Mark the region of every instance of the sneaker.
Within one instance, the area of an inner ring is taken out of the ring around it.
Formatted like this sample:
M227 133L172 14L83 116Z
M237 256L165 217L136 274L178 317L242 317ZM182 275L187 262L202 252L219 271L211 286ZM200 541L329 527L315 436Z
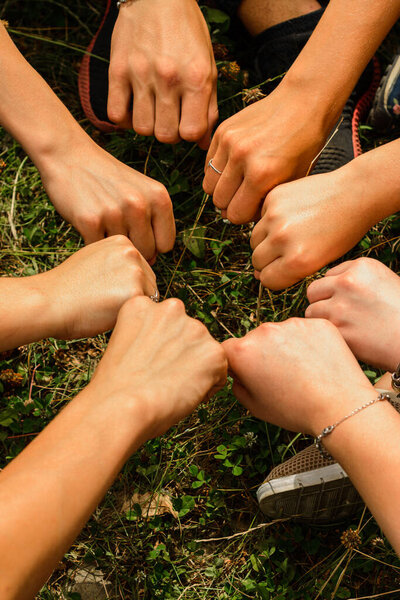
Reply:
M95 127L104 132L109 132L120 131L120 129L108 119L107 110L108 86L108 73L111 45L111 37L118 14L118 8L115 0L107 0L105 12L99 28L96 34L87 49L87 53L82 60L80 68L78 81L79 93L82 107L86 116Z
M392 62L387 68L374 98L373 105L368 118L368 122L372 127L380 132L386 132L399 126L400 124L400 49Z
M290 518L296 521L314 525L337 524L346 521L352 517L364 506L364 502L352 484L345 470L333 459L324 458L313 444L272 470L257 492L257 498L262 512L272 519L283 518ZM395 393L383 390L376 391L390 394L392 404L400 413L400 400Z
M277 25L266 30L254 39L252 52L254 68L257 80L261 82L271 78L263 87L267 94L272 92L277 86L307 42L322 16L324 8ZM367 114L379 84L380 70L378 61L375 57L368 65L347 102L338 123L328 137L329 142L321 153L311 172L313 174L329 172L341 167L362 153L361 142L359 136L359 123ZM336 133L330 138L336 129Z

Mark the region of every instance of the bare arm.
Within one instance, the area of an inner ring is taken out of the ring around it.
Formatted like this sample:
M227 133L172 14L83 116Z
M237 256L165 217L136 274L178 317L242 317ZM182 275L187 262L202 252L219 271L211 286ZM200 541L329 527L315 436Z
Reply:
M216 205L227 212L227 216L234 224L253 220L262 201L270 190L278 184L302 177L307 173L311 163L323 146L338 118L346 101L367 63L400 14L400 0L357 0L350 4L344 0L332 0L309 40L277 88L266 98L246 108L220 125L214 136L209 149L205 165L211 157L215 166L224 173L220 176L211 169L206 167L203 185L205 192L212 194Z
M262 217L252 232L251 242L256 277L267 287L277 289L289 286L343 255L359 242L368 230L383 218L393 214L400 209L400 175L398 165L400 154L400 140L396 140L358 157L343 167L330 173L315 175L277 186L266 197L262 211Z
M83 248L52 270L38 275L20 278L0 277L0 351L48 337L67 339L87 337L109 330L114 326L119 310L125 301L136 295L153 295L156 289L156 280L153 271L128 239L122 236L115 236L100 241Z
M40 171L43 183L54 205L61 215L78 229L87 244L111 235L121 234L129 237L147 260L155 260L157 253L170 250L174 244L175 230L171 200L164 186L130 168L117 160L97 145L83 130L42 78L23 57L12 42L4 27L0 23L0 123L20 142Z
M322 319L290 319L281 323L267 323L254 330L241 339L231 339L224 343L234 381L233 391L238 399L257 417L293 431L300 431L316 436L326 427L334 423L361 405L377 398L377 393L361 370L355 358L337 329L330 323ZM344 468L395 549L400 555L400 517L398 509L400 498L400 416L387 401L381 401L367 408L338 426L323 442L327 450Z
M66 407L54 421L0 474L0 597L5 600L23 600L33 598L85 523L126 460L143 442L164 432L172 425L187 415L204 399L226 382L226 358L220 345L213 340L204 326L187 316L181 301L169 300L158 305L142 297L127 302L122 308L108 348L89 386Z

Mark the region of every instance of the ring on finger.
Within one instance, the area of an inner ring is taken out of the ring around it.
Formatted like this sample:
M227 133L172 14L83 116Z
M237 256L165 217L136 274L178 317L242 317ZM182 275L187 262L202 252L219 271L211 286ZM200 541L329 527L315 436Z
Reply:
M158 303L160 300L160 295L158 289L156 289L153 295L150 296L150 298L153 302Z
M213 159L211 158L208 162L208 167L211 167L217 174L221 175L222 173L222 171L218 169L214 166L212 161Z

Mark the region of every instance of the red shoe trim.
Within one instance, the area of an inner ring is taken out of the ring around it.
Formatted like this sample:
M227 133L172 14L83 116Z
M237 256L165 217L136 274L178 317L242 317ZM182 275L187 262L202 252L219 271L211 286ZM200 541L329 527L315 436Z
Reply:
M105 121L98 119L93 110L90 99L90 62L91 58L90 54L85 54L81 62L78 78L78 86L80 99L83 110L86 116L93 125L101 131L106 132L112 132L121 131L117 126ZM87 48L86 52L91 53L108 14L112 0L107 0L107 4L105 12L98 30L90 44Z
M376 92L379 86L381 75L381 71L378 59L374 56L372 60L373 62L373 75L371 83L369 87L361 97L357 103L353 114L352 123L352 137L354 156L356 157L363 153L359 136L359 126L361 120L366 114L371 105Z

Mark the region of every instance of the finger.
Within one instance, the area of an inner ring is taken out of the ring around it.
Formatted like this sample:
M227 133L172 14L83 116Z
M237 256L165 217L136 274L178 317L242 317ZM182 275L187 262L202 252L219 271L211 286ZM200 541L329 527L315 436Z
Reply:
M155 275L153 271L146 260L141 256L141 267L143 271L144 277L144 283L143 288L144 294L150 297L151 296L155 295L158 290Z
M132 128L140 135L148 136L153 135L155 126L155 99L152 90L148 88L139 88L137 85L134 89L132 117Z
M141 217L139 221L136 224L135 228L129 231L129 238L146 260L149 261L155 257L156 253L156 245L150 218L145 220Z
M155 120L154 135L160 142L173 144L179 142L180 138L179 131L179 125L181 108L180 106L181 100L178 94L171 91L167 94L157 94L155 104Z
M80 224L78 228L81 235L84 241L85 245L88 245L104 238L106 235L105 229L102 220L93 216L87 219L86 219L84 223Z
M208 129L202 139L198 143L199 147L205 150L209 148L211 141L212 133L215 126L218 120L219 114L217 100L217 84L216 79L213 84L213 90L209 105L208 112Z
M235 379L232 387L232 391L234 395L241 404L251 412L252 412L251 408L253 404L253 399L251 395L244 386L242 386L237 379Z
M252 262L254 269L260 272L267 268L267 267L281 256L279 251L276 245L271 243L270 238L267 236L264 241L257 246L253 253L252 258Z
M283 289L297 282L299 279L292 275L285 268L284 258L280 256L260 272L260 280L263 286L272 290L278 290Z
M260 280L260 271L256 270L255 269L254 274L255 279Z
M329 300L322 300L309 305L305 312L305 318L318 318L330 320Z
M266 219L261 219L253 228L250 240L250 245L252 250L254 250L264 241L268 234L268 231L266 225Z
M164 203L155 205L152 217L152 226L157 252L162 253L170 251L174 245L176 234L175 223L172 204L170 199L168 204Z
M208 162L206 167L205 176L203 180L203 187L204 191L208 194L213 195L216 186L226 166L228 160L228 156L226 152L220 147L218 147L215 156L211 156ZM212 167L209 163L210 159L212 162ZM220 173L214 170L217 169Z
M249 177L245 176L243 182L230 202L227 215L230 221L235 224L243 224L254 220L260 208L265 195L258 187L254 185Z
M237 169L232 168L232 162L228 162L221 175L217 180L213 194L213 201L214 205L221 209L227 209L232 199L241 185L243 180L242 175Z
M131 126L132 89L128 78L117 76L113 74L112 67L109 68L109 86L107 106L107 112L109 119L120 127L128 130Z
M116 235L122 235L127 236L128 232L127 228L123 221L122 215L118 210L113 214L109 213L107 216L105 226L106 231L105 232L106 236L109 237Z
M215 133L211 140L211 142L207 153L205 162L204 167L204 172L205 176L208 171L208 164L209 160L213 158L217 151L219 144L219 128L218 128Z
M181 113L179 127L179 134L182 139L191 142L197 142L205 136L208 130L208 110L210 94L206 87L205 89L197 92L186 91L182 96Z
M354 262L353 260L349 261L346 261L330 269L325 273L325 277L327 277L339 275L346 271L350 268Z
M314 281L308 286L307 292L307 296L308 300L311 304L318 301L327 299L333 296L335 285L335 280L331 278L325 278Z

